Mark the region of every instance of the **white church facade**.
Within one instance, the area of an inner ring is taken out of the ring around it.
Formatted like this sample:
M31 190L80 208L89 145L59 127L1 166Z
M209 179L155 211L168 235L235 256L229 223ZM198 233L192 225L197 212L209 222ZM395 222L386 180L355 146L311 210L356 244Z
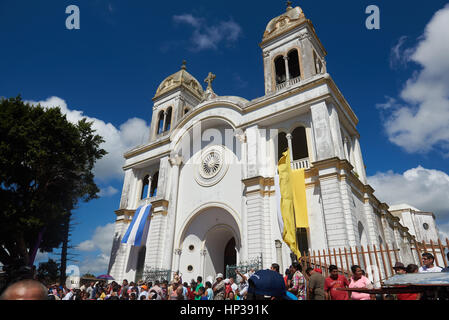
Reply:
M288 7L286 12L269 22L260 45L263 54L265 96L249 101L241 97L217 95L212 88L213 74L208 74L206 91L184 66L162 82L155 95L149 142L125 153L125 176L120 206L116 213L115 233L108 273L118 280L139 280L145 267L179 271L187 282L201 275L205 279L225 272L226 265L233 265L261 257L265 269L275 261L284 269L291 264L290 251L282 239L277 220L277 204L274 189L274 178L281 153L290 148L293 169L305 168L309 229L300 230L301 250L333 249L382 244L399 249L399 259L405 263L417 262L410 248L415 236L389 210L389 206L377 199L372 188L368 185L357 126L358 119L326 69L326 52L316 33L311 21L306 18L300 7ZM137 208L146 203L153 205L142 247L120 243Z

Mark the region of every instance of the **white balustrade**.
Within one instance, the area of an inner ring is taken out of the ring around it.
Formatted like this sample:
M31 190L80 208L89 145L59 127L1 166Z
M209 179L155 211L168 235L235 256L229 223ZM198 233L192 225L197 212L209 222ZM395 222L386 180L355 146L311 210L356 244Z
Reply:
M295 160L292 163L292 168L293 170L304 169L309 169L310 167L310 163L309 158L303 158L305 159Z

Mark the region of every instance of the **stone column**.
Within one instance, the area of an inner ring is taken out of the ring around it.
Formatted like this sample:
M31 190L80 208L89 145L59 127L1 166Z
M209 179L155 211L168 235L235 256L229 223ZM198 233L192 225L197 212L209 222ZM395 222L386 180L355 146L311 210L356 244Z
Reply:
M200 272L199 274L203 277L204 281L206 276L205 274L205 270L204 265L205 267L205 261L207 253L207 251L206 249L202 249L200 252Z
M247 175L245 178L255 177L255 176L259 175L259 163L258 158L259 140L259 127L256 125L251 127L246 130L247 144L246 142L247 148Z
M299 40L300 49L301 49L302 69L303 78L306 79L311 77L316 74L315 69L315 65L313 55L313 51L314 51L312 42L312 38L310 34L306 31L300 35Z
M275 240L276 254L276 258L277 262L279 265L281 274L282 274L284 270L283 266L282 253L282 242L279 240Z
M179 170L182 163L182 158L179 154L174 156L170 157L169 161L172 168L172 175L171 194L169 202L169 207L167 216L166 241L164 247L164 251L163 268L174 270L172 268L176 266L173 265L174 243L177 211L177 203L179 184Z
M164 117L162 129L163 129L162 132L165 132L166 128L166 120L167 116L167 112L165 109L164 113Z
M178 272L179 272L180 268L180 257L182 253L182 250L178 248L179 249L175 249L174 252L175 256L175 260L174 265L176 266L175 271Z
M153 178L150 174L149 179L149 181L147 193L147 197L146 197L147 199L150 198L152 185L152 180Z
M241 148L241 155L242 175L242 179L246 178L247 174L247 156L248 158L247 151L247 140L246 133L242 130L240 129L236 131L235 136L238 140L240 142Z
M344 153L340 127L340 123L337 109L335 107L332 103L329 107L330 115L330 124L332 136L332 140L334 145L336 156L343 160L344 157Z
M288 143L289 153L290 155L291 165L295 159L294 159L293 158L293 153L292 140L292 136L289 132L286 136ZM296 160L300 160L298 159L296 159Z
M263 52L264 66L265 89L265 94L267 94L273 91L274 91L272 80L272 65L270 52L271 51L267 50Z
M354 146L356 166L357 173L359 174L359 179L365 184L367 184L367 180L365 167L361 150L359 139L356 136L354 140L355 145Z
M344 144L344 152L345 158L349 163L350 161L350 160L348 152L348 138L346 137L345 136L343 140Z
M287 81L287 84L290 79L289 71L288 60L289 60L288 56L284 56L283 58L284 58L285 67L286 75L286 83Z
M335 151L333 143L331 134L330 119L327 107L324 101L311 106L311 111L314 133L316 148L317 157L316 161L324 160L335 157Z

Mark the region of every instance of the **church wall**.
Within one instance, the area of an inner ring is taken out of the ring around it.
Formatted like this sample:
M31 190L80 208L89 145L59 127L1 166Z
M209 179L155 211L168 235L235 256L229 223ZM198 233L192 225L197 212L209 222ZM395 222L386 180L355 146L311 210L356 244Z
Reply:
M345 214L345 220L348 238L348 245L352 247L359 245L360 241L358 233L358 221L363 220L363 210L361 207L361 202L358 197L354 196L352 189L346 179L342 179L340 183L341 187L342 197L343 201L342 201Z
M308 214L309 222L309 248L313 250L317 250L328 249L327 233L326 226L325 217L322 205L320 185L314 185L306 189L307 205Z
M420 213L415 211L412 215L412 219L414 220L414 224L416 227L417 233L417 237L418 241L428 243L432 240L434 243L438 241L438 230L435 221L434 217L430 214ZM428 224L428 230L425 230L423 226L424 222Z
M332 175L327 177L319 177L324 214L329 248L336 248L348 246L348 239L342 203L341 192L337 175Z
M182 227L193 212L199 208L209 203L219 203L231 209L240 216L241 206L241 199L243 190L241 180L241 167L238 163L238 158L230 150L226 149L227 155L232 159L232 163L228 167L226 175L219 182L214 185L207 187L202 186L197 183L195 179L195 175L198 168L196 161L196 155L185 164L181 169L179 183L179 187L183 192L179 193L178 197L176 234L183 232Z
M108 274L112 275L116 279L122 279L123 275L124 267L127 262L126 245L122 245L120 242L129 224L122 221L115 223L113 244L111 252L111 261L110 259Z

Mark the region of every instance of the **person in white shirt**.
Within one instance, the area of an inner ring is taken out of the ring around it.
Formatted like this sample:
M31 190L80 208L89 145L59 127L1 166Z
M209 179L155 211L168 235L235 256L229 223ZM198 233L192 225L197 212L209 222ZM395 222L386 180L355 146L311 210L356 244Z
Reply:
M73 300L74 293L72 292L74 291L70 291L61 299L64 300Z
M437 266L434 266L434 256L430 253L426 252L422 254L422 258L423 266L419 268L419 273L423 273L440 272L442 271L442 268Z
M138 300L142 300L143 295L146 298L143 300L147 300L148 298L148 287L146 285L142 285L141 288L141 292L138 298Z
M229 280L229 283L230 281L232 291L235 293L235 292L238 288L238 285L234 282L234 278L231 277Z

